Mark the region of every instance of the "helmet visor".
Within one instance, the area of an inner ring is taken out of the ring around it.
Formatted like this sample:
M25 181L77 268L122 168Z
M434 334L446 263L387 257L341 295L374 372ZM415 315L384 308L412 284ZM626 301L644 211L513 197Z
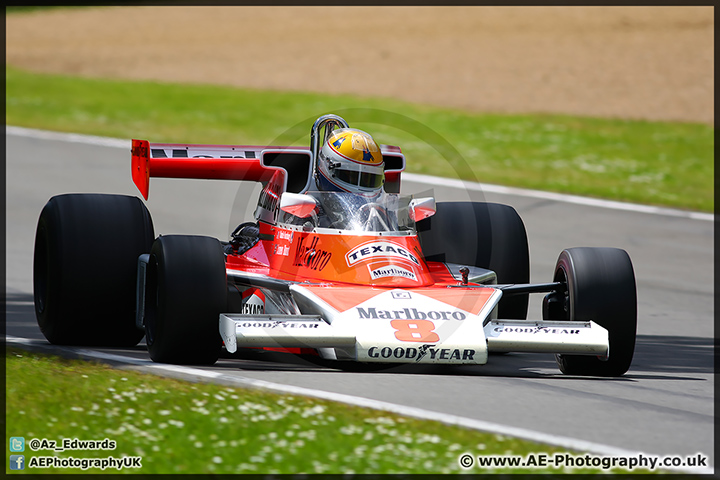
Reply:
M376 189L382 186L384 175L343 169L333 170L333 177L342 182L360 187Z

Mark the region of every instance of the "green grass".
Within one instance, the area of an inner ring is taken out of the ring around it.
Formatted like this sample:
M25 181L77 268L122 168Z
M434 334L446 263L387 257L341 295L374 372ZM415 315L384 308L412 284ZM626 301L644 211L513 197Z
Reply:
M309 130L316 117L329 112L341 115L353 126L369 131L380 143L401 145L409 163L406 171L618 200L704 211L714 211L714 127L703 124L602 119L556 115L515 115L483 114L418 105L389 99L293 92L275 92L218 86L79 78L70 76L35 74L8 67L6 71L6 124L124 138L140 138L156 142L296 145L309 145Z
M459 457L466 452L475 455L526 455L530 453L561 454L567 450L502 436L314 399L280 395L211 384L197 384L112 368L106 365L33 353L10 347L6 355L6 393L7 441L13 436L26 438L25 463L30 466L31 457L52 456L67 458L141 457L141 470L125 469L121 473L488 473L554 472L598 473L598 469L509 469L481 470L477 467L466 470L459 466ZM111 440L117 442L115 450L53 452L45 447L35 452L29 448L31 439ZM78 470L25 468L24 473L99 473L99 469Z

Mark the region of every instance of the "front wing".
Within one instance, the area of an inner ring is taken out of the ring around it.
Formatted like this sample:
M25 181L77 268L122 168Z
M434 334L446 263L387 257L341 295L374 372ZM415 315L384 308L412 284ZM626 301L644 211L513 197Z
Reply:
M590 355L605 357L609 355L608 331L592 321L499 320L492 318L503 291L490 287L470 290L445 288L399 289L388 290L324 286L292 285L289 289L304 315L254 315L226 313L220 315L220 333L228 352L232 353L241 347L315 348L323 358L365 362L455 364L483 364L487 362L489 352L533 352Z

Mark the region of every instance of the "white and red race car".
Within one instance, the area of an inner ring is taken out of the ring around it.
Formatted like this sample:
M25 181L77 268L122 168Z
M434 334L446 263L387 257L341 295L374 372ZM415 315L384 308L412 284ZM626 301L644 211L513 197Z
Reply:
M560 253L552 282L530 285L528 244L524 224L512 206L478 202L442 202L398 194L405 159L399 147L381 146L385 167L384 193L374 200L347 193L311 191L318 148L334 129L348 126L343 118L324 114L312 126L310 148L167 144L132 140L132 177L144 198L148 198L150 177L253 180L263 184L254 219L237 227L228 243L202 236L166 235L155 238L150 214L140 198L120 195L74 194L52 197L41 212L35 240L34 287L36 315L41 330L50 343L103 346L135 346L145 335L150 357L160 363L213 364L224 349L230 354L245 347L277 349L339 361L422 364L485 364L490 352L554 352L562 373L619 377L627 371L633 358L637 318L636 288L632 262L625 251L612 248L571 248ZM528 294L544 294L541 318L527 320Z

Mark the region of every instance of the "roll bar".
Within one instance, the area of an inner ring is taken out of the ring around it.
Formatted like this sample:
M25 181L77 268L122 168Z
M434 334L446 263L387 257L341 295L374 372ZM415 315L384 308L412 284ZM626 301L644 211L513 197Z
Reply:
M320 146L329 138L332 131L338 128L349 128L348 124L342 117L332 114L327 114L318 118L314 123L311 129L311 159L313 166L313 176L317 175L317 157L319 153ZM324 135L321 141L320 137L320 132L323 127L325 127Z

